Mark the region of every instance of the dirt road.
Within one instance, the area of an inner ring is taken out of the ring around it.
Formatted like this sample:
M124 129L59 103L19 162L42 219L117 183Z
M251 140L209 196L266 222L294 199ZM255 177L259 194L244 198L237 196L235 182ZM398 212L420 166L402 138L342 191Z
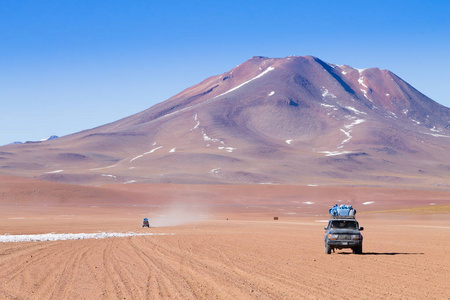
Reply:
M326 256L323 247L323 222L314 218L290 218L277 221L262 217L256 220L211 220L197 224L170 227L150 228L150 232L169 233L174 235L142 236L134 237L43 242L0 243L0 298L7 299L234 299L327 299L332 298L353 299L394 298L413 299L450 298L450 222L444 218L432 219L409 217L404 219L373 215L369 216L361 215L360 222L364 228L364 255L354 255L347 249ZM83 230L96 231L106 221L93 218ZM122 221L119 227L137 232L144 232L149 229L137 228L132 222ZM67 225L59 230L69 232L71 226Z

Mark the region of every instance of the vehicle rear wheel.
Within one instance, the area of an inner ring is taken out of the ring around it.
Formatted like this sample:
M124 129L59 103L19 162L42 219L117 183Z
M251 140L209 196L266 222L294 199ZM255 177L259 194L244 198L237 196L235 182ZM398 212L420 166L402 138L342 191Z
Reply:
M362 244L353 249L353 252L356 254L362 254Z
M331 254L331 246L327 244L325 244L325 253L327 254Z

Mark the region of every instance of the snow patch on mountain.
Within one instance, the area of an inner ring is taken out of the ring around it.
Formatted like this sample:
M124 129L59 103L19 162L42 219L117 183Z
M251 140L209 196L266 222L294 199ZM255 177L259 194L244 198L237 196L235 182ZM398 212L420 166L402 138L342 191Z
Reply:
M354 112L358 114L362 114L367 115L367 113L359 111L353 107L349 106L346 106L345 108Z
M194 116L194 120L196 121L196 125L189 131L192 131L196 129L200 126L200 121L198 120L198 116L196 113Z
M353 153L350 151L321 151L317 152L320 153L327 154L324 156L335 156L344 154Z
M345 134L347 138L343 140L339 146L338 145L338 149L343 148L344 144L348 143L352 138L351 132L353 131L351 130L353 126L363 123L366 120L362 119L356 119L350 124L344 126L345 129L340 128L342 129L339 130ZM349 118L355 118L350 116ZM344 130L347 129L348 131Z
M47 141L52 140L58 138L58 136L54 135L52 135L50 136L40 140L42 142L43 141Z
M434 133L421 132L421 133L432 136L437 137L441 137L450 138L450 136L440 134Z
M153 153L157 150L161 149L164 146L161 146L157 147L149 151L137 156L133 158L129 161L130 163L137 159L141 158L146 155ZM155 144L156 143L152 144L155 145Z
M112 168L118 166L116 165L110 165L112 166L103 167L88 169L92 171L99 170Z
M117 176L110 174L102 174L100 175L104 177L117 178Z
M144 153L144 155L150 154L156 151L157 150L161 149L163 146L158 146L160 147L157 147L149 151Z
M221 168L220 167L210 170L210 173L213 174L218 175Z
M220 142L220 140L215 138L212 138L207 135L204 130L202 130L202 134L204 141L219 142Z
M45 172L45 174L51 174L63 172L65 170L60 169L62 170L57 170L53 171Z
M139 155L135 157L130 160L130 162L131 162L144 156L145 155Z
M221 94L214 97L214 99L220 97L238 89L254 80L255 80L261 77L271 71L275 69L276 68L270 67L267 68L267 69L260 74L249 80L227 91Z
M358 78L358 83L364 87L367 88L369 87L364 83L364 77L362 76Z
M374 201L370 201L362 203L364 205L369 205L375 203Z
M332 98L337 98L334 94L329 92L328 89L327 89L324 87L322 87L322 97L324 98L328 96Z
M224 150L231 153L237 149L238 148L228 147L218 147L219 150Z

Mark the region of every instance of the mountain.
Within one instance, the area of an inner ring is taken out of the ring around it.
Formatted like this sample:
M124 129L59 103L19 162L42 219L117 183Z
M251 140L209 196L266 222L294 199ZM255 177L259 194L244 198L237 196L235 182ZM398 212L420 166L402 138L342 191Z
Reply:
M450 110L425 96L392 72L375 68L356 69L346 65L334 65L311 56L283 58L254 57L229 71L209 78L144 111L109 124L52 140L33 144L11 145L0 147L0 173L69 183L95 185L109 183L146 183L153 182L206 184L211 183L227 183L321 185L352 185L448 188L450 163Z

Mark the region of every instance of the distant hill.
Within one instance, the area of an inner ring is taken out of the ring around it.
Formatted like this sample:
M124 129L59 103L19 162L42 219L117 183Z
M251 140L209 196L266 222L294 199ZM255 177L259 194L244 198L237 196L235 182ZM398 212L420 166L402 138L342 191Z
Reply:
M58 136L54 135L52 135L48 137L40 140L38 141L27 141L24 143L33 143L47 141L52 140L58 138ZM14 142L9 144L9 145L20 144L24 144L20 141L16 141Z

